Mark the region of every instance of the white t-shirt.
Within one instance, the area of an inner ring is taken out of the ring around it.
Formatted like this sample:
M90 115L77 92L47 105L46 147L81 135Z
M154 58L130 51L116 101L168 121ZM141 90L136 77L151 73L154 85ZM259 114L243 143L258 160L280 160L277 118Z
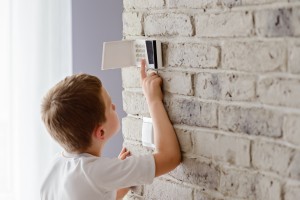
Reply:
M153 155L133 156L128 157L124 160L120 160L116 158L97 157L87 153L79 154L71 154L63 152L54 162L41 187L41 200L99 200L103 199L105 200L116 199L116 190L123 188L145 184L151 184L155 176L155 164Z

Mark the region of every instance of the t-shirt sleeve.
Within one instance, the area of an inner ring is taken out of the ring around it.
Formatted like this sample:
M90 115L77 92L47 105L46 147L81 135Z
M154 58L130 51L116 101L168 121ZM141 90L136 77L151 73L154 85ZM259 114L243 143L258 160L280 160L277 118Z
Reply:
M101 158L94 162L87 165L87 169L89 173L91 181L99 187L104 188L109 191L134 186L146 184L151 184L155 176L155 163L153 155L149 154L150 155L132 156L128 157L124 160L105 158Z

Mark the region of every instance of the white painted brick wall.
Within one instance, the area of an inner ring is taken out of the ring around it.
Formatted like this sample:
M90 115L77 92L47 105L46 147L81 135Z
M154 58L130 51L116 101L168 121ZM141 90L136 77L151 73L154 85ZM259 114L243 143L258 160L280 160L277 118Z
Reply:
M209 189L213 190L217 190L219 188L220 182L220 170L217 166L213 166L213 165L209 163L201 162L201 160L193 158L184 158L181 165L178 167L173 171L169 173L170 176L180 181L181 181L199 186L206 187Z
M185 14L172 14L166 13L168 14L154 14L146 16L144 20L144 27L145 35L148 36L163 35L168 36L173 35L188 36L192 36L193 32L191 21L189 16Z
M256 99L256 90L255 92L256 84L256 76L234 73L198 73L195 78L195 96L205 99L219 100L223 100L250 101Z
M217 104L209 102L209 103L202 101L199 100L176 96L166 96L165 99L165 106L168 112L170 118L174 123L181 124L185 124L193 126L212 127L216 127L217 125Z
M127 195L126 199L162 199L221 200L225 199L282 200L300 200L300 37L300 0L128 0L124 0L123 25L124 39L157 39L162 41L163 61L163 68L158 71L163 79L164 103L180 143L183 161L174 171L154 180L153 184L138 187ZM139 67L122 68L123 92L123 108L129 115L122 120L125 145L134 155L153 153L153 151L142 146L141 141L142 117L150 115L141 89Z
M243 0L243 4L245 5L258 4L275 3L276 2L286 2L289 0Z
M231 7L235 5L239 5L241 4L241 0L226 0L222 1L216 0L204 0L206 1L200 0L167 0L168 6L170 8L205 8L220 7L224 6L227 7Z
M286 48L284 42L276 41L264 42L266 41L248 41L246 42L225 42L222 49L222 68L227 69L231 69L240 71L257 72L285 71L286 67Z
M142 14L137 12L124 12L123 15L124 24L123 25L123 34L128 35L141 35L143 31L142 26Z
M227 37L238 36L242 37L249 36L253 34L253 22L251 12L250 14L248 10L244 12L235 12L221 13L205 15L201 14L195 17L195 22L196 36L201 37Z
M285 193L284 199L287 200L293 200L300 199L300 189L299 185L298 187L296 187L292 185L287 185L285 188L285 190L284 195Z
M163 8L164 6L164 0L150 0L152 1L144 0L123 0L123 4L125 9L128 10L146 9L156 9Z
M219 123L219 128L226 131L236 132L240 132L251 135L262 135L270 137L278 137L282 136L282 127L283 115L279 112L272 110L259 107L247 107L228 105L220 105L219 110L219 118L218 116Z
M286 173L293 156L293 150L290 148L281 145L263 141L254 141L252 147L252 163L255 168L257 168L268 171L273 171L277 173L285 175Z
M206 157L207 158L218 161L222 161L227 162L233 165L242 166L246 166L244 167L250 166L250 153L249 155L250 147L250 141L246 139L232 136L223 135L202 130L194 131L192 135L193 147L193 154Z
M283 130L284 136L284 137L287 141L296 145L299 145L300 147L300 115L289 115L284 118Z
M188 199L192 199L193 191L191 188L175 183L174 183L169 180L164 180L156 179L153 184L145 187L145 197L151 199L170 199L175 200Z
M210 45L204 44L192 44L188 43L174 44L170 43L168 46L168 49L166 53L166 61L165 65L170 66L179 67L183 67L206 68L214 68L218 67L219 63L219 57L220 51L218 47Z
M289 51L289 56L290 54L289 61L289 72L297 74L300 74L300 69L299 65L300 61L300 44L296 45L298 46L292 46Z
M293 8L283 8L257 11L255 14L256 30L257 34L261 36L271 37L284 36L299 36L300 34L300 22L299 17L300 15L299 10L300 12L300 7L295 7Z
M293 78L277 77L271 76L273 77L264 77L259 80L257 88L258 97L261 102L268 104L269 104L292 107L300 107L300 78Z
M220 189L225 195L238 198L252 199L273 200L280 200L281 193L280 189L281 185L279 180L275 178L269 177L259 174L255 172L251 172L247 170L243 170L231 169L225 168L222 173L220 181Z

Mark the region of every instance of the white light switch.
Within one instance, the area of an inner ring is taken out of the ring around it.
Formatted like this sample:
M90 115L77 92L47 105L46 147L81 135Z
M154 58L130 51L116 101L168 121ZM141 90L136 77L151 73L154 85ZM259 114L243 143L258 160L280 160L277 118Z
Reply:
M153 129L152 120L151 118L143 117L142 135L142 142L143 146L148 147L155 148L154 141L154 136Z

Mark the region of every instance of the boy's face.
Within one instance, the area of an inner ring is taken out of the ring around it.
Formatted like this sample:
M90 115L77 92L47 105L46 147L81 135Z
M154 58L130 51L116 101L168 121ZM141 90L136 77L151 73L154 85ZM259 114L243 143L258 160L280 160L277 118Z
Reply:
M105 111L106 121L103 125L103 129L105 130L106 139L105 140L109 139L112 136L119 131L120 127L120 124L118 116L116 112L116 108L114 104L112 102L111 98L108 93L104 87L102 87L101 92L101 94L105 104Z

